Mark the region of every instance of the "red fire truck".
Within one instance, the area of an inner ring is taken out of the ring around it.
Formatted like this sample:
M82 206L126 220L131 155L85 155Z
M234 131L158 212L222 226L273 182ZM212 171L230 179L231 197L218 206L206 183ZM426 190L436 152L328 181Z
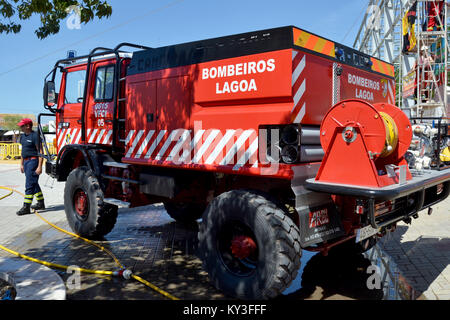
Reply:
M408 221L420 211L448 197L450 174L448 170L435 170L430 174L416 177L409 172L403 156L411 140L411 125L403 112L394 106L395 89L393 65L293 26L266 30L156 48L124 43L113 49L96 48L88 55L58 61L45 80L44 95L45 107L52 112L40 116L55 115L57 124L56 155L47 155L46 173L65 183L64 202L68 222L75 233L91 238L102 237L112 230L120 207L133 207L162 202L170 216L180 223L191 223L201 218L198 236L200 256L213 284L231 296L254 299L275 297L287 288L298 272L302 250L322 251L325 255L332 247L342 244L354 249L366 250L400 221ZM58 94L55 85L59 72L61 76ZM124 52L128 46L134 52Z

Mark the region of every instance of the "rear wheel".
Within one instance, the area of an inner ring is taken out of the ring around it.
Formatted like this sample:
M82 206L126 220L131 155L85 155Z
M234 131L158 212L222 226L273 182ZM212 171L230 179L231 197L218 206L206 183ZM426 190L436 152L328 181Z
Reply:
M80 167L73 170L69 175L65 184L64 201L66 216L70 226L75 233L84 237L94 239L100 238L109 233L113 228L117 218L118 210L117 206L107 204L103 202L103 194L98 181L93 172L86 167Z
M213 200L205 211L199 233L199 251L205 269L208 273L213 284L227 295L243 299L266 299L275 297L283 292L296 277L300 264L301 250L299 242L299 230L292 220L286 216L284 211L264 196L250 191L236 190L222 194Z

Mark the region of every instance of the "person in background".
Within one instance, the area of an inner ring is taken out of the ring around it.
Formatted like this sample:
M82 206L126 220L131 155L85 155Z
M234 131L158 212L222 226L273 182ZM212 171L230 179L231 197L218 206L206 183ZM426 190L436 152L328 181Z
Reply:
M19 141L22 146L21 167L20 165L21 172L25 174L26 179L25 192L25 197L23 206L16 214L20 216L26 215L31 213L30 209L39 210L45 209L44 198L42 191L38 183L39 177L42 173L42 168L43 158L39 157L38 154L43 152L38 133L33 130L33 121L30 119L23 119L18 124L23 133L21 136ZM37 203L34 207L31 206L34 197L36 197Z
M443 10L444 1L442 0L435 0L437 1L429 2L427 4L428 18L427 31L438 31L442 30L442 24L446 22L444 21L443 20L444 16L443 15L444 11Z

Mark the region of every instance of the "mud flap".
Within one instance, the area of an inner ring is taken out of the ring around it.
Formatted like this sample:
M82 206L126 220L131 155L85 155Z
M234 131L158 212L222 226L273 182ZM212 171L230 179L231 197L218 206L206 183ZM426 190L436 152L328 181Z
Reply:
M329 194L310 191L304 188L304 183L306 179L314 177L318 169L317 165L307 165L294 168L294 178L291 183L292 190L295 195L295 204L296 210L299 215L300 243L303 248L326 241L343 236L345 234L339 214Z
M319 243L337 238L345 234L339 215L333 202L331 201L327 203L323 201L321 205L303 205L296 207L299 214L300 230L300 243L302 247L307 247Z

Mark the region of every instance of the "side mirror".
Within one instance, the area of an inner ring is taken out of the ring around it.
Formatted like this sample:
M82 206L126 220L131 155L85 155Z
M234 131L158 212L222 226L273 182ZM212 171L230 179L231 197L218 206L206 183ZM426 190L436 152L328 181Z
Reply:
M57 101L57 95L55 87L55 83L52 81L46 81L44 87L44 105L48 107L52 107L56 105Z

